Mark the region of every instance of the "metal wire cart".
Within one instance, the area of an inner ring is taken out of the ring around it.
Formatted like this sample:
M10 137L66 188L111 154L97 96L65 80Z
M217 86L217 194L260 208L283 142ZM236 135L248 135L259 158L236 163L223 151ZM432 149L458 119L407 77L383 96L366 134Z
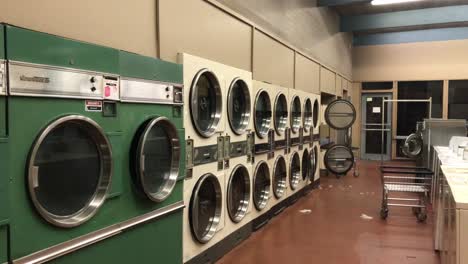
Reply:
M386 165L384 162L384 132L388 130L391 134L391 129L385 129L384 119L385 111L383 111L382 118L381 166L380 167L382 187L382 201L380 213L381 219L387 219L390 207L411 207L419 222L423 222L427 219L427 215L429 200L429 196L431 191L433 172L429 169L424 167L410 166L404 166ZM420 155L421 146L416 146L420 141L415 139L421 131L416 131L415 135L410 135L405 142L404 148L406 148L405 153L412 153L412 158ZM429 104L429 119L431 116L432 98L425 100L412 100L384 99L382 102L382 109L385 109L385 104L404 102L406 103L413 102L424 102Z

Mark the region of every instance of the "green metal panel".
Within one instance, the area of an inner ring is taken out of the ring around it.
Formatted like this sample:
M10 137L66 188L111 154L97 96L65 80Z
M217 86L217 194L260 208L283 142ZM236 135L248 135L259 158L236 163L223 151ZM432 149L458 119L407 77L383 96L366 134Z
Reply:
M21 257L68 240L128 219L128 210L122 207L118 198L108 199L92 219L79 227L69 229L55 227L45 222L38 214L30 201L26 186L26 167L29 152L36 138L44 127L57 118L69 114L79 114L89 117L101 125L107 134L120 132L120 117L103 117L101 112L85 112L84 100L62 99L56 99L44 98L10 97L9 103L10 129L15 132L9 135L9 145L14 146L9 153L10 163L9 173L12 177L9 194L10 201L14 201L14 206L10 206L11 253L13 260ZM116 166L123 161L114 159L114 166L113 181L121 181L121 170ZM113 156L121 156L122 146L112 146Z
M0 137L0 170L1 168L0 175L0 227L7 224L8 217L9 213L8 196L9 180L8 168L9 164L8 146L8 138L4 137Z
M1 24L0 22L0 59L5 59L5 42L4 35L5 31L4 28L4 24Z
M182 65L164 61L149 57L147 57L123 51L120 51L120 56L119 60L120 66L120 72L121 76L143 79L160 81L174 83L183 84L183 74Z
M7 25L6 27L7 45L7 57L11 60L50 65L102 72L118 74L118 50L106 47L91 44L72 40L48 34Z
M6 102L7 100L5 96L0 96L0 137L5 137L7 134L7 125L6 110L7 105Z
M177 212L166 216L161 219L142 225L123 233L109 239L104 240L92 246L80 250L74 253L55 260L51 263L58 264L101 263L111 263L115 264L122 263L150 263L173 264L182 264L182 218L183 210Z
M0 263L7 263L8 259L8 240L7 231L7 227L5 224L4 226L0 225Z

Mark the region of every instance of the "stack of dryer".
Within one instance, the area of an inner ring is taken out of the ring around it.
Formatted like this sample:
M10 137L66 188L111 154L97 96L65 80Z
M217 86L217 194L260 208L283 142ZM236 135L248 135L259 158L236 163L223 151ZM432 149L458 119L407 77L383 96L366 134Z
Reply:
M272 101L273 111L273 127L272 138L274 151L273 153L272 178L272 192L271 209L272 216L275 216L282 212L287 206L286 200L288 197L288 176L289 170L288 166L289 160L289 150L288 146L289 142L289 108L290 110L288 95L289 97L288 90L289 89L274 85L270 85L270 93Z
M319 131L321 120L320 121L321 101L321 96L318 94L310 94L310 97L312 105L312 135L311 133L312 141L312 150L314 154L314 164L313 177L311 177L311 187L314 188L319 184L320 178L320 164L319 160L320 154L320 131Z
M8 250L8 238L7 233L8 225L9 207L8 198L9 176L7 172L8 160L9 155L8 154L7 111L7 82L5 54L4 25L0 23L0 263L6 263L8 255L7 248Z
M251 132L253 124L252 120L252 77L250 72L238 69L191 55L187 54L180 54L180 60L184 66L185 101L189 103L185 110L184 124L186 133L187 159L187 171L184 189L184 200L187 206L184 215L184 263L201 263L214 262L230 249L250 235L252 229L250 225L253 207L252 203L253 179L252 153L253 139Z
M252 210L252 219L253 229L256 230L268 223L271 217L269 213L271 206L274 157L274 135L272 115L273 107L272 100L275 87L270 84L253 80L253 89L255 98L254 103L254 141L254 150L253 195L254 210Z

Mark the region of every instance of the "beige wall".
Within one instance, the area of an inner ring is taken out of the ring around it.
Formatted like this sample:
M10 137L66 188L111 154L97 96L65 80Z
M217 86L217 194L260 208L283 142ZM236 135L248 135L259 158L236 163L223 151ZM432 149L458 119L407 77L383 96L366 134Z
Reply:
M316 94L320 94L320 65L317 63L309 59L298 53L296 53L295 62L295 88L303 91L312 93Z
M217 0L232 9L241 14L258 25L290 43L308 56L318 61L325 66L343 75L349 79L352 79L352 34L340 32L339 17L332 9L326 8L318 8L316 0L279 0L275 1L269 0Z
M38 1L28 0L0 0L0 21L23 27L79 40L126 50L144 55L156 57L157 53L156 6L156 0L139 0L137 5L135 1L121 0L81 0L77 1L65 0L42 0Z
M252 27L236 18L227 14L211 4L205 1L197 0L159 0L160 54L162 59L175 62L177 61L177 53L185 52L194 55L246 70L252 71L251 65L252 47Z
M353 51L353 81L369 81L418 80L435 80L458 79L464 79L468 78L468 40L454 40L452 41L446 41L428 42L397 44L355 47Z
M253 72L253 78L290 88L294 88L317 93L321 90L319 68L325 67L350 79L351 75L351 34L339 33L339 19L336 13L327 8L318 8L314 0L269 1L265 0L250 1L196 0L82 0L78 1L62 0L0 0L0 21L27 28L83 41L102 45L172 61L177 61L177 54L181 52L189 53L225 64Z
M294 51L261 32L255 29L254 35L253 77L256 80L279 85L284 87L293 88L294 86Z

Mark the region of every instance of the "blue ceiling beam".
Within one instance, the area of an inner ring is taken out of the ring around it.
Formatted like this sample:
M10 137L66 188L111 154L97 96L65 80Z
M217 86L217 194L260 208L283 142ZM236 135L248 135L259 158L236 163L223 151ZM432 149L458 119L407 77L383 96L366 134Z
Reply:
M370 0L318 0L318 6L322 6L323 7L327 6L331 7L334 6L351 5L349 4L364 3L372 1Z
M380 30L395 28L399 29L421 27L427 26L444 25L468 21L468 5L460 5L458 6L451 6L404 11L353 16L345 16L341 18L341 31L346 32L364 32L369 31L377 32Z
M356 46L377 45L421 42L440 41L457 40L468 39L468 27L457 27L453 28L445 28L433 29L410 31L399 32L383 33L371 34L359 35L355 35L353 39L353 45Z

